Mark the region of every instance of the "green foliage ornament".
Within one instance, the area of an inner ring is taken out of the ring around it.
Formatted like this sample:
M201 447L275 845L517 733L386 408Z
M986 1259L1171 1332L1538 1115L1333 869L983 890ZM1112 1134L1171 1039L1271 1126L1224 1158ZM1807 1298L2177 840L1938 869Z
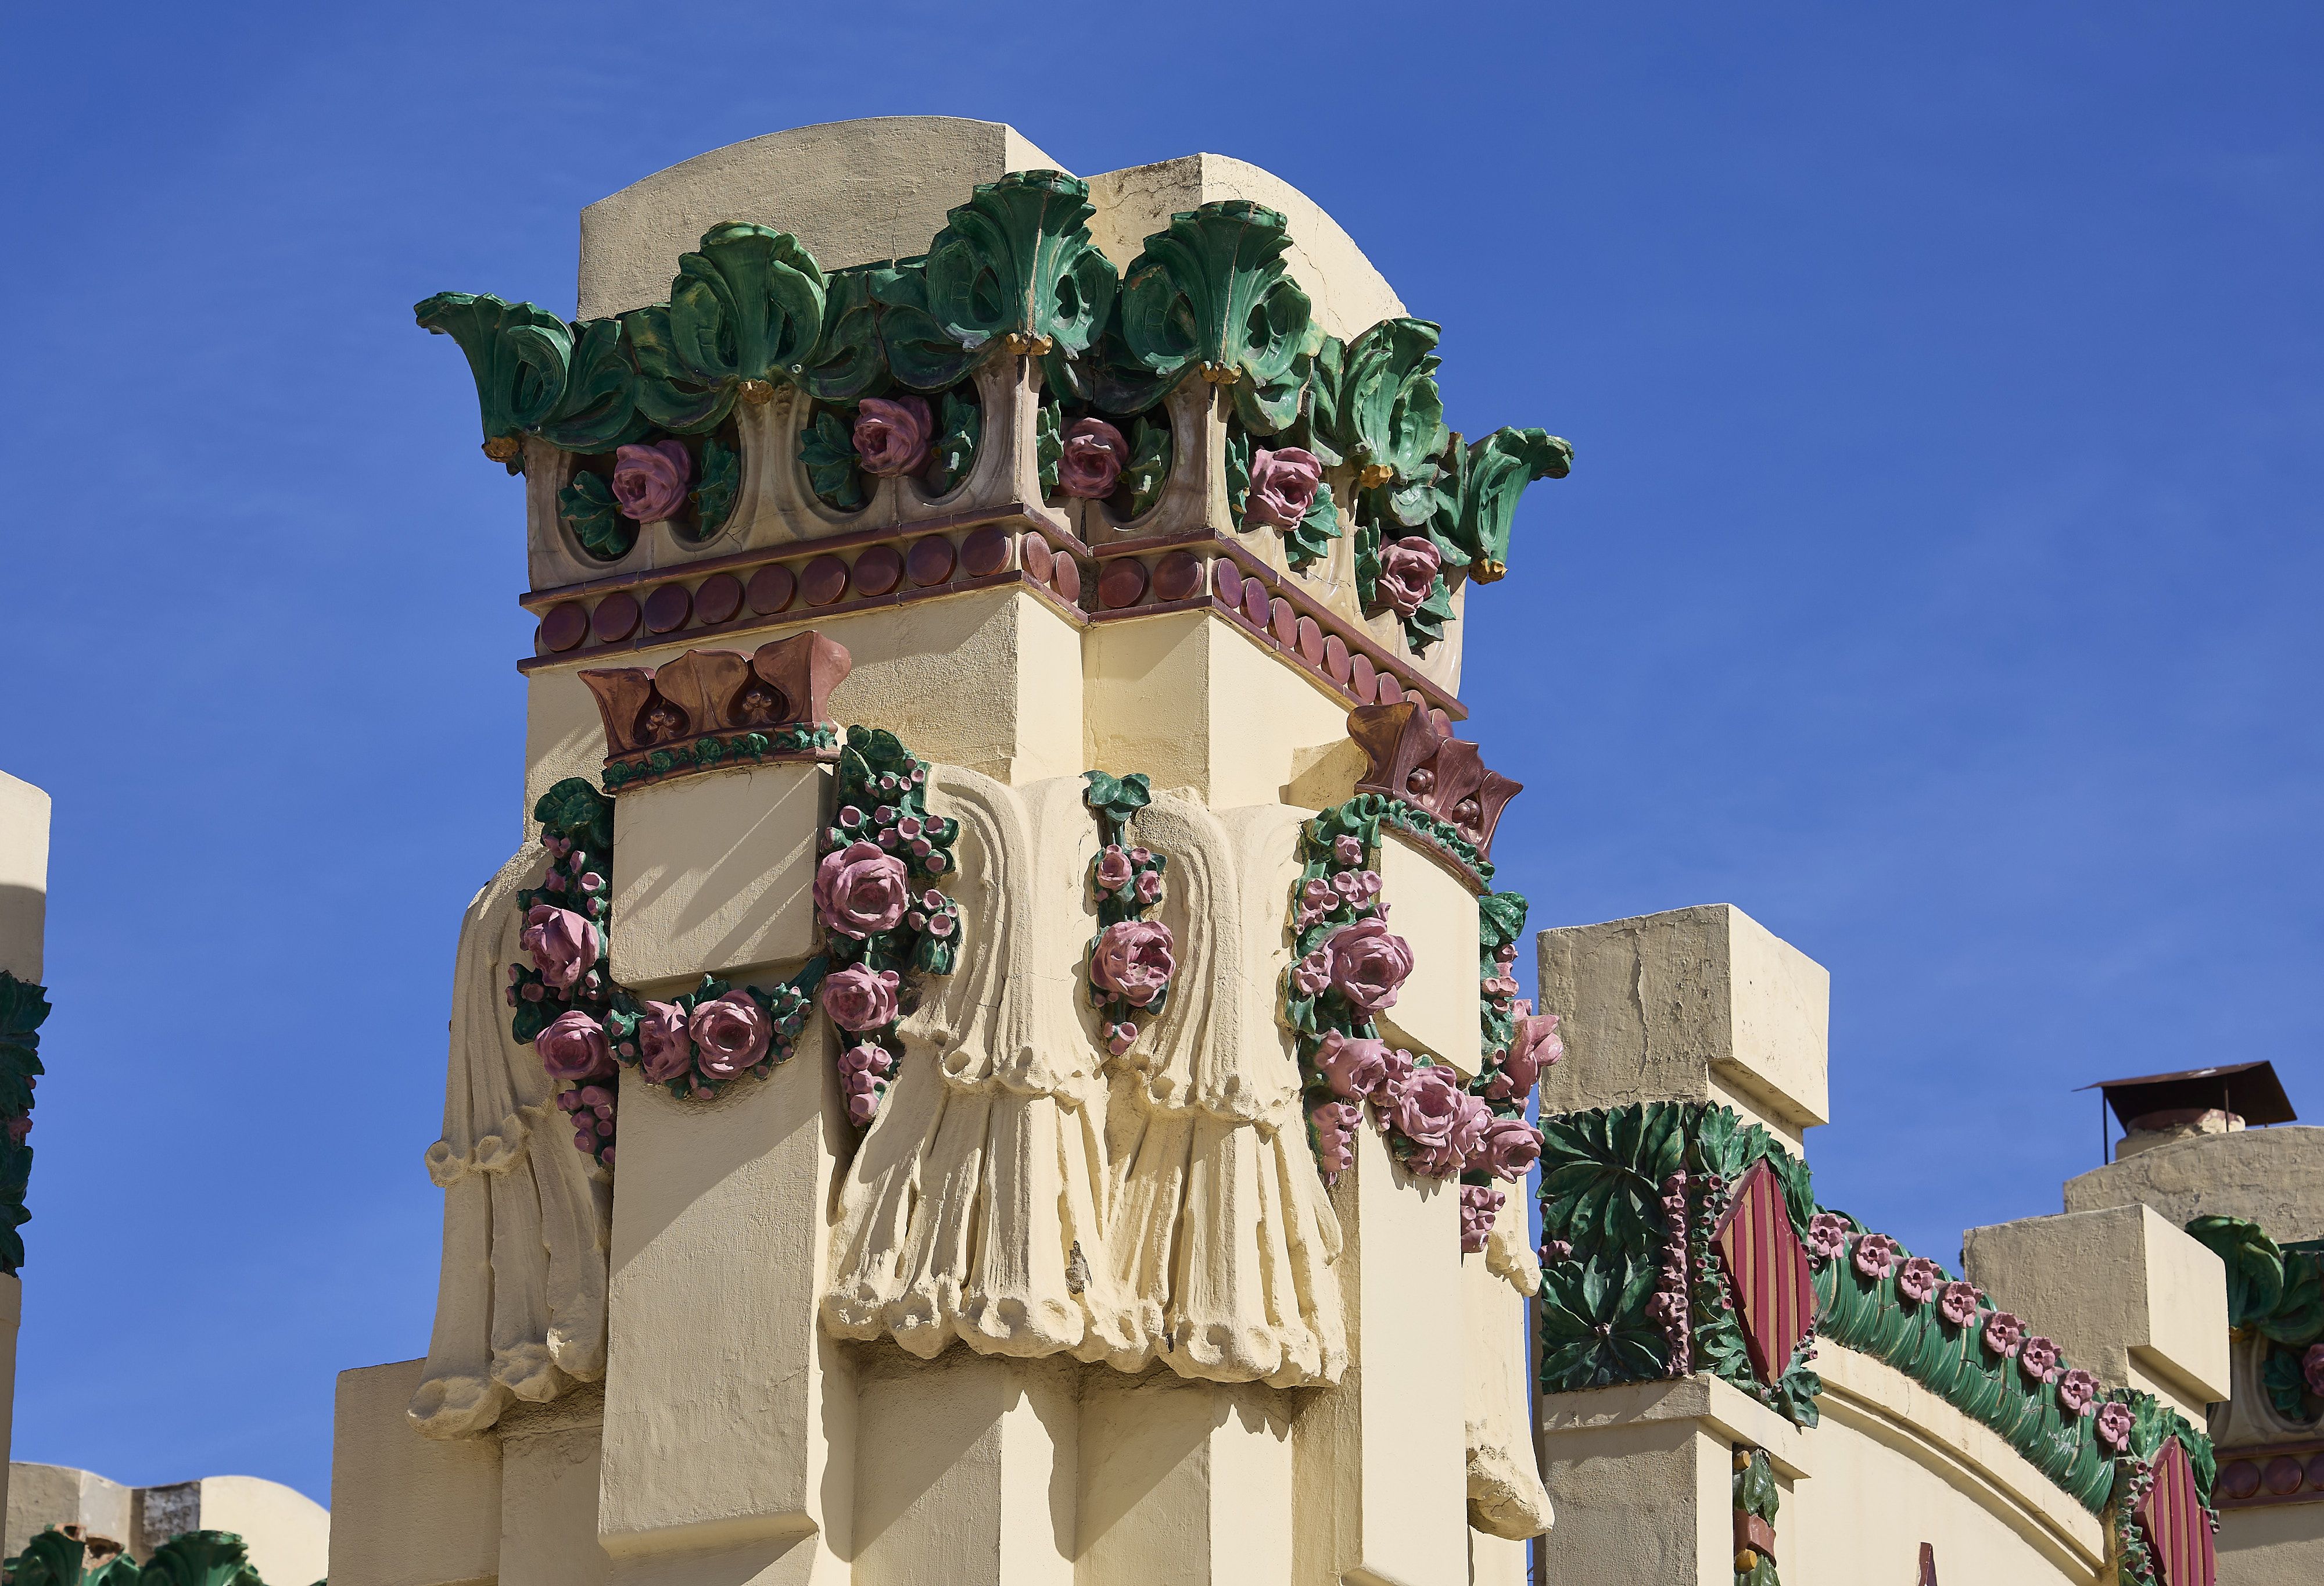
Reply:
M1540 1301L1542 1379L1545 1392L1574 1391L1662 1377L1665 1368L1665 1340L1659 1322L1647 1309L1657 1289L1657 1272L1652 1261L1631 1261L1615 1253L1602 1258L1561 1264L1545 1273Z
M576 539L590 555L602 561L615 561L627 554L636 543L640 526L621 512L607 476L585 469L575 472L572 482L558 493L559 510Z
M1213 383L1231 385L1237 416L1255 433L1272 435L1297 420L1306 376L1323 339L1313 326L1310 299L1287 273L1283 259L1291 243L1280 214L1247 199L1213 202L1175 216L1167 230L1152 235L1123 279L1120 330L1132 364L1171 384L1194 368Z
M724 526L733 510L742 476L739 453L715 438L706 440L702 446L697 482L690 494L697 516L692 537L706 541Z
M220 1531L198 1530L175 1536L157 1549L139 1576L139 1586L264 1586L256 1570L249 1563L246 1545L239 1535Z
M1526 486L1540 479L1567 478L1573 455L1570 444L1538 429L1502 428L1462 450L1457 444L1446 448L1448 468L1437 486L1431 533L1450 563L1468 567L1470 578L1481 583L1496 581L1504 575L1515 510Z
M45 1071L38 1054L40 1028L51 1013L45 988L0 969L0 1272L14 1274L21 1270L25 1252L19 1228L31 1218L25 1203L33 1154L26 1141L34 1099L34 1081Z
M939 428L933 446L932 461L923 478L929 491L940 496L956 487L973 470L982 434L982 405L973 386L945 393L938 419Z
M1768 1457L1763 1450L1737 1447L1732 1483L1734 1507L1739 1515L1765 1522L1771 1533L1780 1505L1780 1491ZM1780 1586L1774 1557L1756 1548L1738 1547L1736 1563L1736 1586Z
M2227 1270L2229 1325L2264 1340L2260 1381L2274 1409L2293 1422L2313 1419L2311 1405L2318 1397L2310 1392L2302 1363L2305 1350L2324 1338L2324 1240L2279 1246L2255 1221L2209 1215L2190 1220L2185 1230L2220 1257Z
M1309 507L1299 523L1285 532L1283 538L1287 561L1294 570L1302 570L1328 555L1331 543L1342 536L1341 518L1329 483L1319 484Z
M650 305L620 316L632 345L639 372L638 407L649 420L675 435L709 431L724 419L738 399L765 400L775 382L800 385L822 332L825 291L823 273L796 237L763 226L740 222L719 225L704 234L697 250L682 255L668 304Z
M1437 459L1452 437L1443 422L1443 405L1434 376L1441 361L1433 354L1442 334L1439 327L1427 321L1406 318L1383 320L1369 328L1343 349L1336 379L1328 385L1319 378L1314 398L1312 432L1333 452L1327 460L1355 465L1363 488L1388 487L1393 499L1406 491L1425 492L1437 476ZM1424 496L1414 495L1415 510L1424 509ZM1416 521L1399 513L1399 522Z
M1173 460L1174 435L1167 415L1160 419L1142 416L1136 419L1128 436L1132 454L1122 472L1120 485L1130 496L1129 516L1133 519L1143 516L1158 502L1167 485Z
M1044 399L1038 405L1036 419L1036 456L1039 487L1044 500L1056 494L1058 487L1063 450L1061 406L1056 401Z
M949 335L971 349L1012 335L1019 344L1010 350L1079 354L1088 349L1111 312L1118 282L1115 268L1093 244L1086 222L1094 213L1084 181L1052 170L1010 172L997 182L978 185L969 203L948 211L948 225L935 238L925 261L927 310Z
M799 460L813 493L828 505L843 512L862 508L867 498L853 434L852 420L832 407L818 404L810 423L801 432Z

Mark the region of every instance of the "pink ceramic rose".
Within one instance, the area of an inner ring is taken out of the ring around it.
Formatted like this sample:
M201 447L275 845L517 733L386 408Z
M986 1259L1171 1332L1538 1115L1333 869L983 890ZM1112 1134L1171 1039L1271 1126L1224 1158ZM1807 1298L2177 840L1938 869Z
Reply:
M1360 866L1365 851L1363 842L1354 835L1342 835L1334 839L1333 848L1334 858L1342 867L1355 867Z
M613 1058L605 1034L593 1016L575 1008L561 1015L537 1035L533 1044L546 1071L556 1079L576 1081L603 1079L614 1073Z
M693 1062L687 1011L673 1003L646 1002L635 1030L641 1069L645 1078L659 1084L686 1076Z
M1304 997L1313 997L1320 994L1330 986L1330 968L1319 952L1296 961L1290 972L1292 984L1297 995Z
M2022 1319L2006 1311L1995 1311L1987 1317L1982 1336L1986 1348L2005 1358L2013 1357L2018 1352L2025 1337L2025 1328Z
M1513 1095L1522 1097L1533 1089L1543 1071L1557 1062L1565 1052L1556 1034L1560 1016L1554 1014L1534 1015L1528 1003L1516 1004L1517 1027L1503 1070Z
M2118 1401L2111 1401L2101 1406L2098 1411L2095 1428L2098 1441L2110 1451L2118 1454L2127 1448L2133 1424L2133 1415L2129 1406Z
M1941 1278L1941 1269L1927 1257L1913 1257L1904 1263L1897 1276L1898 1292L1904 1298L1914 1303L1926 1303L1933 1294Z
M1446 1149L1454 1158L1453 1172L1468 1166L1481 1148L1482 1143L1494 1118L1491 1109L1483 1100L1467 1092L1456 1071L1447 1072L1459 1093L1458 1111L1446 1142Z
M2024 1339L2018 1351L2019 1367L2027 1377L2038 1383L2047 1383L2056 1378L2061 1369L2059 1350L2054 1341L2044 1336L2034 1335Z
M595 924L579 914L544 904L535 904L528 912L520 941L548 985L569 991L597 963L602 952L602 937Z
M818 997L825 1013L840 1029L853 1032L877 1028L893 1021L898 1016L899 978L895 970L874 971L863 964L853 964L825 978Z
M878 477L917 475L925 469L932 458L933 417L929 403L920 396L905 394L893 398L864 398L860 403L852 435L862 470Z
M1130 885L1133 875L1133 867L1128 856L1119 845L1109 844L1102 852L1096 865L1097 885L1102 893L1112 894Z
M1461 1091L1450 1068L1434 1064L1416 1068L1385 1094L1383 1111L1390 1124L1423 1151L1433 1151L1448 1146L1456 1126L1465 1117L1463 1103L1471 1100Z
M1480 1253L1486 1248L1499 1211L1506 1200L1504 1192L1489 1186L1463 1185L1461 1190L1460 1211L1462 1247L1464 1253Z
M1857 1270L1865 1276L1875 1281L1884 1280L1894 1268L1902 1254L1901 1248L1894 1239L1883 1234L1867 1233L1858 1240L1853 1260Z
M1499 1180L1512 1183L1521 1180L1539 1158L1543 1138L1536 1127L1520 1118L1496 1117L1488 1123L1479 1149L1471 1155L1471 1164Z
M1807 1243L1813 1253L1826 1259L1837 1257L1846 1249L1850 1232L1844 1219L1831 1212L1819 1211L1811 1218L1807 1231Z
M2324 1397L2324 1342L2310 1345L2302 1359L2302 1368L2304 1379L2310 1393Z
M1079 420L1065 431L1058 467L1059 489L1065 496L1087 499L1100 499L1114 494L1121 470L1130 458L1130 447L1119 428L1094 417Z
M623 445L617 450L611 481L612 491L622 515L641 524L676 518L684 507L692 470L690 455L682 441L666 440L656 443Z
M1297 447L1279 450L1256 450L1253 454L1244 514L1244 526L1258 525L1286 530L1299 524L1312 506L1323 478L1323 463L1312 453Z
M2061 1408L2069 1414L2079 1417L2089 1414L2101 1387L2094 1375L2085 1370L2076 1368L2065 1371L2058 1379L2056 1391Z
M1326 1174L1334 1176L1352 1166L1352 1137L1360 1116L1355 1107L1346 1102L1327 1102L1313 1108L1310 1113L1319 1168Z
M699 1052L699 1066L706 1076L721 1080L733 1077L761 1062L767 1052L771 1032L768 1016L745 991L735 989L696 1006L687 1030Z
M911 902L905 861L870 842L857 841L823 857L812 888L818 917L826 928L858 939L894 928Z
M1376 918L1356 922L1336 932L1321 949L1331 971L1332 988L1351 1006L1368 1015L1394 1006L1401 986L1412 971L1414 960L1408 945L1402 938L1390 932L1384 922Z
M1972 1284L1956 1280L1946 1284L1941 1292L1939 1299L1940 1312L1945 1322L1956 1327L1967 1325L1973 1320L1984 1298Z
M1359 1100L1373 1094L1383 1083L1388 1073L1388 1052L1384 1041L1349 1036L1333 1030L1324 1034L1314 1055L1315 1065L1340 1097Z
M1410 536L1384 545L1379 553L1379 568L1377 587L1380 599L1404 617L1410 617L1429 596L1441 568L1441 556L1435 546L1425 537Z
M1104 928L1091 951L1090 972L1094 984L1139 1008L1150 1006L1165 990L1174 969L1172 932L1159 922L1121 921Z

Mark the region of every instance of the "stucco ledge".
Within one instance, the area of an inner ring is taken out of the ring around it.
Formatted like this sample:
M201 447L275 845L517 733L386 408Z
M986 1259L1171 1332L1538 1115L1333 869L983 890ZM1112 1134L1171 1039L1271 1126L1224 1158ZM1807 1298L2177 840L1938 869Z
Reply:
M1633 1424L1674 1420L1702 1421L1727 1440L1764 1449L1779 1473L1794 1482L1812 1475L1812 1434L1723 1380L1702 1374L1685 1377L1549 1395L1542 1397L1540 1432L1545 1460L1558 1436Z

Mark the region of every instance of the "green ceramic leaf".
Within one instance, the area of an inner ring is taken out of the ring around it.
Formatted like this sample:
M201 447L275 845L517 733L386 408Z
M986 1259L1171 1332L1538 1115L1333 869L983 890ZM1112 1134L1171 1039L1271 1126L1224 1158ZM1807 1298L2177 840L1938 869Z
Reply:
M825 284L821 270L793 237L754 223L725 223L704 234L698 250L682 255L668 304L650 306L622 316L639 368L638 405L650 420L673 433L694 433L715 427L727 413L743 380L801 384L823 331Z
M29 1540L21 1554L6 1561L5 1567L12 1586L84 1586L85 1544L61 1533L52 1526Z
M1309 373L1305 404L1298 422L1288 435L1288 443L1307 450L1328 468L1345 462L1342 408L1347 348L1338 338L1324 336L1319 343Z
M740 459L735 450L714 438L703 442L698 480L692 493L697 518L695 538L706 540L723 527L732 512L740 482L741 472Z
M1659 1377L1666 1373L1666 1341L1646 1310L1655 1288L1657 1271L1653 1261L1628 1261L1616 1252L1601 1257L1559 1262L1545 1274L1540 1310L1543 1388L1549 1392L1563 1392Z
M263 1586L256 1571L249 1565L246 1548L241 1536L222 1531L198 1530L177 1535L155 1549L140 1577L141 1586Z
M37 1047L37 1033L51 1011L44 986L18 978L11 972L0 969L0 1041L14 1041L27 1047Z
M1160 421L1141 417L1136 421L1130 437L1133 455L1121 474L1121 487L1130 492L1130 517L1140 517L1157 504L1167 484L1173 459L1173 434L1167 415Z
M563 389L552 410L534 427L542 439L565 450L598 455L643 438L650 426L636 407L638 375L622 323L615 318L576 323L568 328L570 351ZM521 344L529 337L545 337L543 332L521 327L511 333Z
M2273 1408L2289 1421L2301 1422L2310 1418L2306 1406L2308 1396L2301 1352L2273 1344L2267 1351L2261 1369L2262 1387Z
M1480 581L1494 581L1505 569L1512 524L1518 500L1528 484L1545 478L1563 478L1569 474L1572 453L1568 443L1540 430L1501 428L1469 447L1461 467L1457 504L1447 513L1440 495L1437 532Z
M1660 1207L1661 1183L1683 1162L1685 1107L1667 1101L1611 1110L1598 1109L1544 1118L1540 1189L1545 1232L1570 1242L1581 1257L1609 1250L1644 1256L1659 1250L1665 1236Z
M1342 536L1339 513L1333 499L1329 483L1319 485L1310 507L1298 524L1285 533L1284 540L1286 560L1295 570L1303 570L1328 555L1331 542Z
M595 557L606 561L617 561L632 549L638 535L638 525L621 513L606 476L580 470L558 495L560 511L577 541Z
M1771 1523L1776 1519L1780 1504L1780 1493L1769 1460L1764 1451L1753 1450L1750 1453L1744 1469L1734 1473L1731 1484L1735 1508Z
M2186 1232L2220 1257L2227 1272L2229 1327L2246 1327L2271 1314L2282 1296L2286 1275L2282 1251L2254 1221L2228 1217L2200 1216L2186 1225Z
M571 349L571 332L563 320L531 302L511 303L490 294L440 292L414 305L416 323L430 332L450 335L466 354L476 385L484 440L512 439L547 419L563 392Z
M949 331L931 309L924 259L910 259L872 275L870 292L881 309L880 323L881 344L891 377L916 392L931 393L957 385L985 355L984 344L969 345Z
M973 469L982 433L982 407L973 387L965 387L969 394L964 397L959 391L947 392L943 399L937 436L933 450L934 461L924 478L929 490L940 496L954 488Z
M584 778L566 778L552 785L534 805L534 820L551 833L578 845L594 855L609 856L613 842L613 802Z
M1409 318L1383 320L1367 329L1346 348L1344 374L1332 430L1334 441L1351 465L1388 468L1401 484L1426 484L1435 477L1435 459L1451 439L1434 374L1441 361L1433 354L1442 333L1435 324Z
M1057 490L1062 453L1061 414L1057 403L1044 400L1037 411L1036 448L1039 487L1045 499Z
M1251 442L1249 434L1239 426L1229 428L1224 459L1227 500L1230 515L1235 525L1240 529L1248 498L1250 472Z
M888 306L872 293L875 276L894 272L872 265L835 271L826 277L824 320L820 336L798 385L818 400L845 402L877 393L888 375L881 322Z
M1047 339L1070 355L1088 349L1110 313L1117 283L1115 268L1092 244L1086 222L1093 213L1084 181L1055 171L1012 172L995 183L978 184L969 203L948 211L948 224L932 243L926 260L927 309L946 333L964 347L981 348L994 338L1011 332Z
M1415 611L1403 618L1402 624L1408 645L1416 654L1424 654L1443 637L1445 626L1454 619L1448 583L1441 572L1434 581L1427 596Z
M1319 347L1310 340L1312 312L1308 297L1288 275L1282 259L1290 244L1282 215L1249 200L1213 202L1174 217L1167 229L1147 237L1144 250L1124 275L1120 328L1123 342L1133 360L1157 376L1176 376L1197 363L1235 373L1237 383L1273 395L1260 423L1245 413L1245 422L1269 434L1297 414L1296 389ZM1290 412L1274 419L1286 380L1294 382Z
M1478 899L1480 925L1480 935L1488 950L1518 942L1528 914L1528 904L1524 895L1508 891L1487 893Z
M860 508L866 499L851 425L831 409L822 408L801 434L799 459L814 493L829 505L845 511Z

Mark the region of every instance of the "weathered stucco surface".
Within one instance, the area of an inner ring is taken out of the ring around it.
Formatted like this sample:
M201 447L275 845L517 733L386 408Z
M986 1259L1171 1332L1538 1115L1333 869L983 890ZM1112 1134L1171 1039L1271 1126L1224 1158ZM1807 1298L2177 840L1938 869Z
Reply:
M2174 1140L2072 1178L2064 1186L2065 1210L2073 1212L2140 1202L2153 1207L2167 1220L2181 1227L2199 1215L2234 1216L2256 1222L2280 1243L2324 1238L2324 1127L2287 1125Z

